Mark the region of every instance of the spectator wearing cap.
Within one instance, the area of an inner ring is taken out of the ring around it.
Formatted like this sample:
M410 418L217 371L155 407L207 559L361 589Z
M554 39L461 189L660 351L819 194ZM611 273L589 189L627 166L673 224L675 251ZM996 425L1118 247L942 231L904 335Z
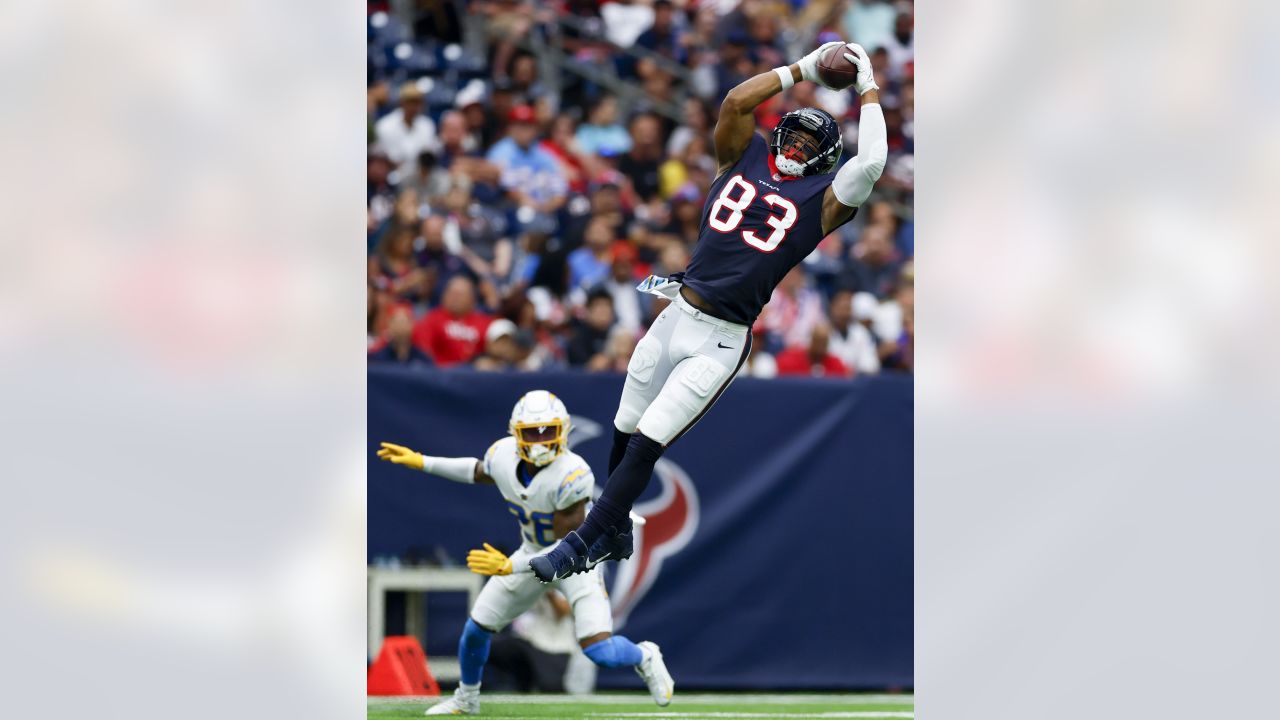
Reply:
M631 149L632 139L626 128L618 122L617 101L612 95L602 95L592 106L586 122L577 128L575 139L579 150L585 153L615 156L625 153Z
M483 80L473 79L455 95L455 108L461 113L466 125L468 139L475 143L477 148L486 147L495 139L491 132L496 125L486 104L489 95Z
M613 243L610 252L611 263L609 276L601 285L612 296L618 327L634 334L639 333L648 314L651 295L635 291L637 280L635 270L637 251L628 241L618 241Z
M522 105L512 109L508 115L509 124L507 137L495 144L486 158L501 170L501 186L518 205L531 208L540 213L555 213L567 199L567 177L557 158L538 143L538 130L535 112L531 106Z
M876 301L869 293L859 293L856 297L849 289L838 289L832 295L828 314L831 327L829 342L829 352L841 360L846 367L860 374L872 374L879 371L880 366L877 342L866 325L874 316Z
M394 363L402 365L433 365L431 358L412 343L413 320L411 310L406 306L397 306L391 313L384 334L385 342L380 349L370 353L367 358L369 363Z
M415 325L412 335L414 344L420 349L429 354L440 368L468 362L478 355L483 347L484 335L490 322L489 316L476 310L476 289L470 278L460 275L450 279L445 287L440 307L429 312Z
M571 290L588 288L604 281L609 275L612 262L610 248L615 238L612 227L606 218L594 217L589 221L584 237L584 245L568 254L569 285Z
M483 353L475 358L472 364L475 369L486 371L506 371L531 369L526 366L524 361L528 357L530 348L522 343L517 326L512 321L505 318L497 318L490 323L485 334L485 347Z
M407 178L414 174L419 155L424 151L434 149L437 141L434 123L422 113L424 98L423 93L415 83L409 82L401 86L399 94L399 108L386 115L375 123L377 143L396 166L400 177Z
M813 326L807 346L792 347L777 355L777 368L779 376L848 377L852 374L839 358L829 352L830 329L824 321Z
M614 325L616 319L611 295L602 289L598 289L591 292L588 296L583 317L572 320L567 345L567 359L570 366L577 367L587 366L598 355L605 351L611 329Z

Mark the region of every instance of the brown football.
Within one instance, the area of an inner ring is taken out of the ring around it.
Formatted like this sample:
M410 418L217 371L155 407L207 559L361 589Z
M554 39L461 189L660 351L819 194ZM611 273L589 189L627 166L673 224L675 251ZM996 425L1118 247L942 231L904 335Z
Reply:
M845 44L833 47L818 58L817 68L818 72L823 81L832 88L839 89L847 88L853 85L856 79L858 69L856 65L844 57L846 53L853 54Z

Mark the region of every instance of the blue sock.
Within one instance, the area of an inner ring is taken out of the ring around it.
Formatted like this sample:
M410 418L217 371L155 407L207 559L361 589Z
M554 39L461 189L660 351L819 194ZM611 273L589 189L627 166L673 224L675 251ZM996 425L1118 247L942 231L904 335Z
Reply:
M480 684L483 668L489 656L491 633L475 623L472 619L468 618L459 643L459 655L461 682L468 685Z
M627 444L625 455L611 474L601 495L577 532L588 548L602 535L612 529L624 530L630 527L629 512L651 478L655 464L666 449L660 444L638 432L631 436Z
M584 649L584 654L597 665L608 668L627 667L638 665L643 658L643 652L638 646L626 637L614 635L602 641L593 644Z
M625 455L626 449L631 437L631 433L626 433L616 428L616 425L613 430L613 441L610 452L608 467L608 474L611 476Z

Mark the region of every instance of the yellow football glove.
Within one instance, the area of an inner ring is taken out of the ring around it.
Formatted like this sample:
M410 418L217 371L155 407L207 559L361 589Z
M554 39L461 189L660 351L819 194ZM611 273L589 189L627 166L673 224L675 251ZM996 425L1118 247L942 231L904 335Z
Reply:
M508 557L488 543L484 543L484 549L472 549L467 556L467 565L470 570L478 574L490 576L500 576L512 574L512 562Z
M401 446L386 442L381 442L381 449L377 450L377 455L380 459L421 471L425 468L423 455L406 447Z

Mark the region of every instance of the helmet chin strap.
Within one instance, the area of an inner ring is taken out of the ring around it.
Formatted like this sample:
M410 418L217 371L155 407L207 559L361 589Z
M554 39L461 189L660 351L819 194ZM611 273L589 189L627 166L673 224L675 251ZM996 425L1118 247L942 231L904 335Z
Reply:
M786 157L780 153L775 156L775 166L780 173L789 176L800 176L804 174L805 165L795 160Z

